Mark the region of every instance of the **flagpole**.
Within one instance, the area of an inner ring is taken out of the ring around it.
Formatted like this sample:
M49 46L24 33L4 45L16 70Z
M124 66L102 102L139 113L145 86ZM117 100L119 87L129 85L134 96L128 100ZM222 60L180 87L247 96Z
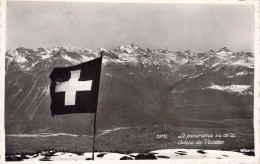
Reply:
M92 160L94 160L94 156L95 146L95 142L96 128L96 115L97 111L95 112L94 121L94 128L93 126L94 131L93 144L92 156ZM101 63L102 65L103 52L102 50L101 53Z
M95 141L96 127L96 114L95 112L94 121L94 132L93 145L92 158L92 160L94 160L94 156L95 146Z

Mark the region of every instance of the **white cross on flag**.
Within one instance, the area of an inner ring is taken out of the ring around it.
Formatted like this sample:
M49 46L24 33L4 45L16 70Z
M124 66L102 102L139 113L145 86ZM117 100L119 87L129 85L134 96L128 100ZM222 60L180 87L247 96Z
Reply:
M102 57L95 59L75 66L59 68L54 68L50 76L52 82L50 87L51 99L52 100L51 105L51 111L53 116L56 115L75 113L96 113L98 100L98 96L100 76L101 71Z

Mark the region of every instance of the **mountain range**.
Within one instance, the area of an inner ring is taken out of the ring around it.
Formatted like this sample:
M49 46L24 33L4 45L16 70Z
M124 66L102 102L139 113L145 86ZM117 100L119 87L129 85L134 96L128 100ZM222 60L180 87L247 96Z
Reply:
M50 81L49 76L54 67L63 67L78 64L99 57L103 51L103 58L97 118L98 134L107 129L111 129L119 127L130 127L164 125L168 125L180 128L244 128L253 129L253 109L254 55L248 52L233 52L225 47L217 51L212 51L201 53L195 53L188 51L182 51L174 52L166 48L155 50L141 48L134 44L129 45L121 45L112 51L101 48L93 51L88 49L76 49L72 47L64 47L29 49L21 47L14 50L7 50L5 58L5 71L6 75L5 84L5 129L7 134L16 133L62 132L82 134L92 134L93 114L81 114L65 115L52 117L50 110L50 96L49 89Z

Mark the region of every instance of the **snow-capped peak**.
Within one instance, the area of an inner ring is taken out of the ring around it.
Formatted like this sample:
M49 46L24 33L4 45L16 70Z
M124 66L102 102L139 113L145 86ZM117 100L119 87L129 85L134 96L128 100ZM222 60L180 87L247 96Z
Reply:
M129 53L138 48L133 42L131 45L121 45L114 50L117 51L127 51L125 52Z
M14 50L10 50L6 52L7 63L12 62L12 61L20 65L19 67L31 67L34 63L39 62L42 60L50 62L55 58L60 58L57 60L64 60L70 63L77 63L84 62L96 58L100 56L101 51L105 52L104 55L104 64L114 64L131 65L135 65L140 64L146 67L152 65L159 65L177 69L177 67L184 65L188 63L194 65L204 65L208 67L220 65L230 65L234 66L241 65L249 68L253 68L253 55L249 53L234 53L225 47L221 48L216 54L212 49L207 53L195 53L188 51L183 51L173 52L167 49L169 48L154 50L148 49L144 49L140 48L134 44L129 45L121 45L114 50L109 50L102 48L93 51L85 48L81 50L73 47L56 47L47 49L39 48L34 50L21 47Z
M228 49L225 47L221 48L216 54L219 56L221 56L221 58L225 58L230 57L231 54L232 56L233 52L232 52Z
M102 48L98 48L100 49L96 49L101 52L102 51L107 51L109 50Z
M210 51L207 53L214 53L214 52L211 48Z
M83 49L88 52L92 52L92 50L85 48Z
M136 49L139 47L135 45L137 44L132 43L130 46Z
M232 52L226 47L224 47L220 49L217 53L220 52Z

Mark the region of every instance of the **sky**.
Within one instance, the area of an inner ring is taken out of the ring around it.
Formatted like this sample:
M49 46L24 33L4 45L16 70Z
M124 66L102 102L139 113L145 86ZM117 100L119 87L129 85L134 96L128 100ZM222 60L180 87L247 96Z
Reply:
M208 52L210 49L217 50L225 46L234 51L240 51L253 52L254 46L254 12L250 6L245 5L223 4L172 4L108 3L90 3L83 2L79 3L67 2L31 2L33 1L21 2L9 1L7 4L7 50L22 47L35 49L40 47L47 48L63 46L74 47L80 49L87 48L93 50L100 48L112 50L121 45L127 45L133 43L142 48L159 49L167 48L174 51L187 50L194 52Z

